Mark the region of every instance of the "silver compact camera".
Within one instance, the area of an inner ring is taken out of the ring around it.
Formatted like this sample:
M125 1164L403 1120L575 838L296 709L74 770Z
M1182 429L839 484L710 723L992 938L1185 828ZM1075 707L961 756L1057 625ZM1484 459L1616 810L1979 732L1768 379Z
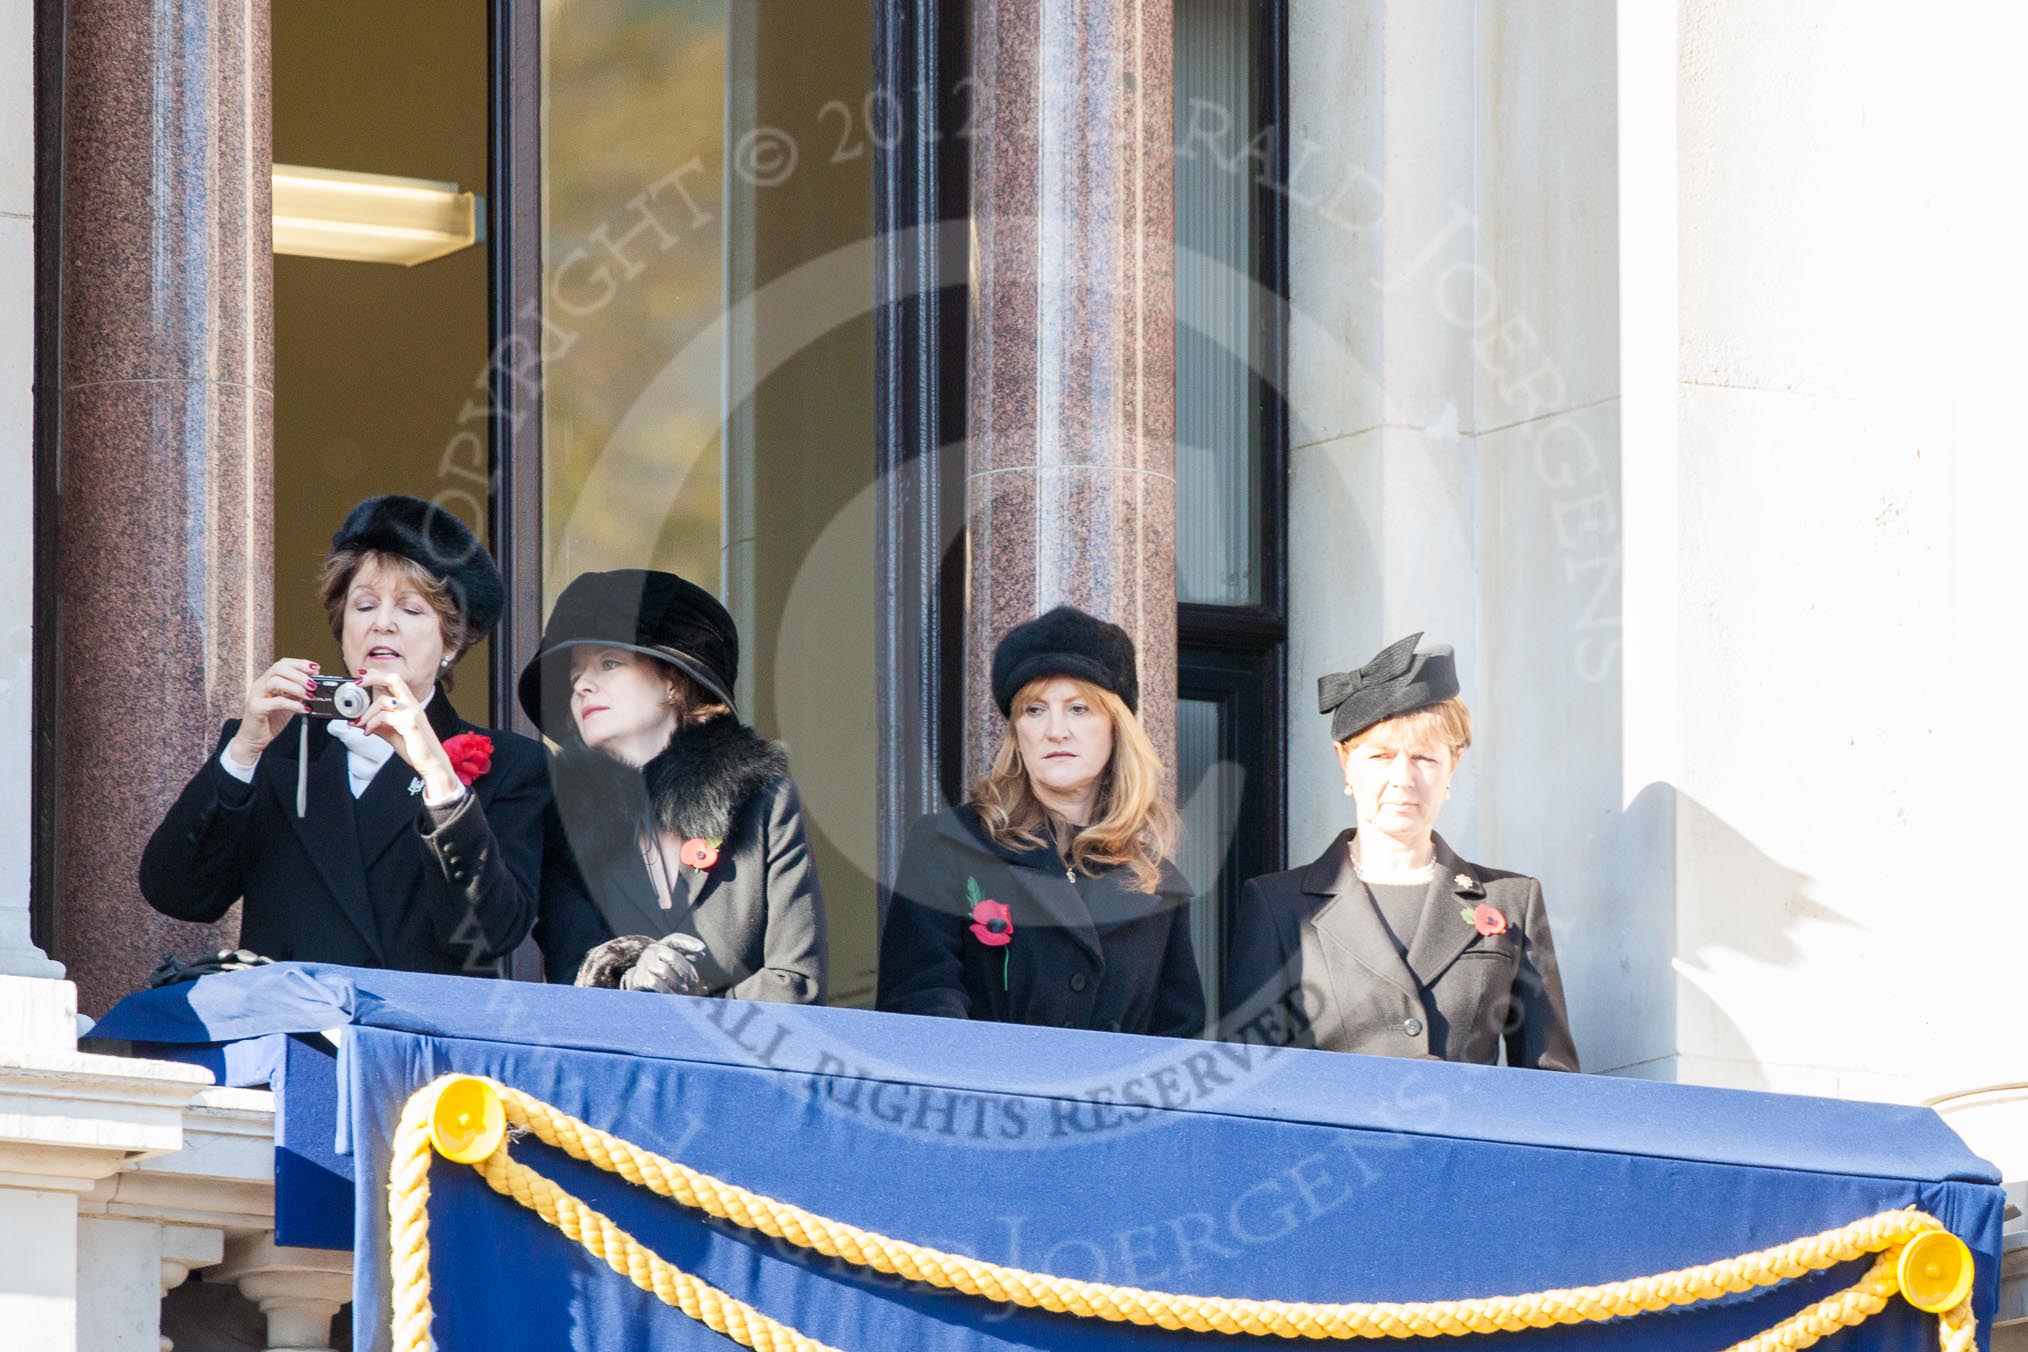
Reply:
M314 718L356 720L367 712L371 704L371 693L355 680L346 677L321 675L311 678L312 692L308 700L309 715Z

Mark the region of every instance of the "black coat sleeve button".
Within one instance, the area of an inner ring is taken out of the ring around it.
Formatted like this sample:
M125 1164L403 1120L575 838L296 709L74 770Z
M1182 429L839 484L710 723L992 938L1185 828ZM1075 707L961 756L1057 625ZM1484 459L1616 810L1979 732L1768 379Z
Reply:
M1072 991L1080 993L1087 989L1088 979L1084 973L1080 972L1071 975L1069 979L1069 986Z

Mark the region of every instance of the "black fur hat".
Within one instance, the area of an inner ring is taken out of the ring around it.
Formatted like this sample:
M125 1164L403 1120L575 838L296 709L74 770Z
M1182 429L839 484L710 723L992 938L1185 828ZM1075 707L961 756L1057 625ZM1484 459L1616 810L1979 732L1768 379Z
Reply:
M431 502L405 495L392 494L364 500L352 509L332 539L332 551L369 550L405 557L445 580L474 641L490 632L501 616L505 601L504 585L491 555L468 527L453 514Z
M1008 630L995 647L991 675L992 696L1003 715L1011 718L1012 701L1024 686L1043 677L1066 676L1089 681L1115 694L1137 714L1139 692L1135 648L1131 636L1120 626L1106 622L1066 604Z
M1437 704L1460 694L1452 647L1444 644L1421 650L1415 647L1423 634L1417 633L1390 645L1359 670L1319 678L1319 712L1333 714L1332 740L1339 743L1386 719Z
M518 696L525 713L551 738L561 742L575 729L569 710L569 649L592 643L643 653L675 666L716 699L731 707L738 668L739 640L731 615L713 594L676 574L653 570L629 569L582 574L567 586L554 607L537 651L519 677Z

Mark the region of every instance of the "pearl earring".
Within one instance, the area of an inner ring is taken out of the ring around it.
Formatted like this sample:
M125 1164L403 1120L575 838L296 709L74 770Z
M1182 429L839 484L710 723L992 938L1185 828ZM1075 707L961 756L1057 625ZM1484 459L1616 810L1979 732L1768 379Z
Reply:
M1353 787L1348 781L1345 785L1343 791L1345 796L1353 796Z

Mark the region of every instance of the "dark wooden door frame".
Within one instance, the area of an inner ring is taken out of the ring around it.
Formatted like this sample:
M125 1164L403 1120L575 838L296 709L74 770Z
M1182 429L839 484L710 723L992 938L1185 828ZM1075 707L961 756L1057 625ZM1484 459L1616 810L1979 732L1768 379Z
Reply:
M540 0L491 0L489 7L489 187L486 205L489 339L488 387L492 466L490 537L509 603L493 636L489 681L498 725L536 737L537 731L520 708L514 691L520 666L535 650L543 622L543 463L542 312Z
M876 6L874 97L899 110L903 134L877 156L875 192L876 270L876 549L877 802L882 910L907 830L919 816L959 797L962 726L964 467L968 260L963 225L969 214L969 155L961 129L969 125L969 0L910 0Z
M875 6L875 96L899 113L903 134L887 149L876 148L876 399L878 763L876 767L881 880L890 880L907 829L917 817L957 797L961 747L963 470L967 263L962 226L969 213L969 161L962 129L969 125L969 0L909 0ZM543 596L542 499L540 128L540 0L492 0L490 12L492 149L488 207L493 483L492 539L511 599L493 646L492 690L501 725L532 732L514 697L515 676L539 639Z
M31 620L30 889L30 921L33 941L57 961L55 871L57 846L56 791L59 748L57 708L60 688L61 591L57 570L57 528L61 490L59 368L61 321L62 120L66 0L36 0L34 11L34 375L32 451L33 585Z
M1261 584L1258 603L1236 606L1183 603L1178 606L1179 685L1182 696L1217 700L1233 713L1220 754L1248 765L1238 835L1222 860L1219 922L1221 962L1240 880L1283 868L1286 860L1288 558L1286 529L1289 439L1287 399L1288 245L1287 177L1289 164L1287 0L1267 0L1254 8L1256 68L1254 126L1272 129L1272 164L1255 178L1253 255L1259 261L1256 282L1264 302L1256 308L1253 331L1255 416L1260 430L1259 517L1254 564Z

